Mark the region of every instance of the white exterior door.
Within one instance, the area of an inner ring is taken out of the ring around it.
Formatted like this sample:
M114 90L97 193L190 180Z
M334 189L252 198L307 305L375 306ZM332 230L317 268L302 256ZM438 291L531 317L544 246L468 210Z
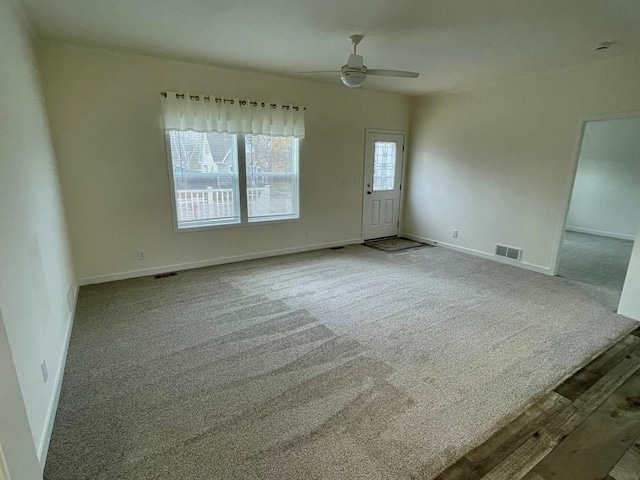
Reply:
M388 133L366 132L364 196L363 211L363 240L393 236L398 235L400 208L401 186L404 150L404 134Z

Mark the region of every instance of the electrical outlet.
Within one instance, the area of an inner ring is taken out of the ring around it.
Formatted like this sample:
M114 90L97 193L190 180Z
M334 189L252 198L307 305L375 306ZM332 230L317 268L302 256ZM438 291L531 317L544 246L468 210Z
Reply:
M46 383L48 379L48 370L46 362L46 360L43 360L40 366L41 366L41 370L44 383Z
M309 237L309 232L307 231L304 232L305 239L308 239Z
M453 229L452 233L452 237L454 238L458 238L458 233L459 233L458 229Z
M145 254L144 250L139 250L137 256L138 260L144 260L145 258Z

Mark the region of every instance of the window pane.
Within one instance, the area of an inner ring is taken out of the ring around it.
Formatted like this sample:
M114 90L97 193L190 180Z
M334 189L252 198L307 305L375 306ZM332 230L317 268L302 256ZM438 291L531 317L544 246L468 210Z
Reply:
M236 223L240 223L240 207L239 203L237 145L236 136L229 134L190 132L192 131L176 132L171 131L170 136L172 171L175 190L175 197L178 228L187 228L201 226Z
M396 143L392 142L384 142L376 141L374 147L374 165L373 188L374 191L394 190L396 158Z
M268 216L274 219L289 218L295 218L299 217L298 202L298 140L291 137L273 137L261 135L245 135L246 161L247 203L249 220L268 220Z

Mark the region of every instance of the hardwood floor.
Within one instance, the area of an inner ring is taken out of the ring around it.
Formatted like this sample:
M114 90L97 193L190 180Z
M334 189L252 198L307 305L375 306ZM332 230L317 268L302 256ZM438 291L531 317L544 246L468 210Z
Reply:
M481 445L467 454L438 476L437 480L640 480L640 326L576 373Z

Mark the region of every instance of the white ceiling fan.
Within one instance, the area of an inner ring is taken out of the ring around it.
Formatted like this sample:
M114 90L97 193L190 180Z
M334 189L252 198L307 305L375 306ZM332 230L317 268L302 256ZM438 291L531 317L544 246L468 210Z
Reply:
M310 73L340 73L342 82L348 87L352 88L361 86L369 75L392 77L411 78L417 78L420 73L406 71L379 69L369 69L364 64L362 56L357 54L357 47L364 37L364 35L351 35L349 39L353 45L353 53L349 55L348 59L346 64L342 66L340 71L322 72L307 72Z

